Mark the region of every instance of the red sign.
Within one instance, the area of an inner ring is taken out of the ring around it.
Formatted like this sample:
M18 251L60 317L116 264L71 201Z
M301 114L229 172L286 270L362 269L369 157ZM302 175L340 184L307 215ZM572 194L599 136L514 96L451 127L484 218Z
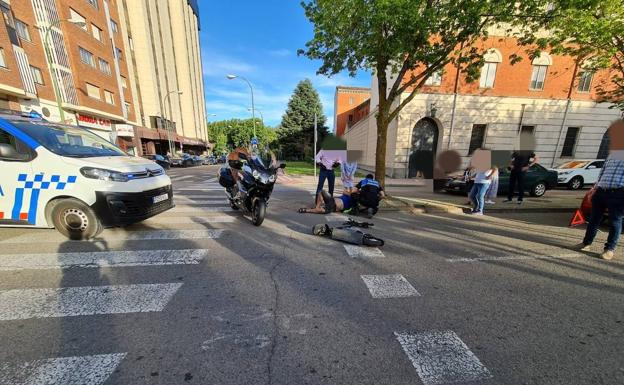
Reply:
M78 115L78 119L79 123L83 123L83 125L88 127L110 129L111 125L111 121L107 119L103 119L95 117L79 114Z

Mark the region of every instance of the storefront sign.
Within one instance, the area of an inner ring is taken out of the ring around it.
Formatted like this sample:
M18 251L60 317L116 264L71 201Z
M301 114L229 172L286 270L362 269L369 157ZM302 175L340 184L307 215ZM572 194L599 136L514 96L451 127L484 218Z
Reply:
M117 134L117 136L124 137L134 137L134 128L132 125L124 124L115 124L115 130Z
M81 114L77 114L78 124L80 126L102 130L111 131L111 121L107 119L104 119L90 116Z

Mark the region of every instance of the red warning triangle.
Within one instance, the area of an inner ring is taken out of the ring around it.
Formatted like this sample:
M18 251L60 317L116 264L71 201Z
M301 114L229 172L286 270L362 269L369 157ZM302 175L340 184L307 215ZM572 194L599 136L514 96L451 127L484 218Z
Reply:
M569 226L576 226L587 223L586 222L585 219L581 211L577 209L573 217L570 222Z

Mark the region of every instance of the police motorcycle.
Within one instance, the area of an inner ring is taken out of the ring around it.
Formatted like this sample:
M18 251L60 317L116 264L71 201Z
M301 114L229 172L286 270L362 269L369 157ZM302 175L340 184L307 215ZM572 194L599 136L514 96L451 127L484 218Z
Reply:
M241 210L243 213L251 215L252 223L256 226L260 226L264 221L267 205L275 183L277 179L277 171L286 167L283 163L276 167L275 157L270 153L259 154L256 150L248 156L239 152L240 161L230 161L229 167L222 167L219 172L219 182L221 186L225 188L226 194L232 209L237 210ZM238 169L238 184L233 178L231 167Z

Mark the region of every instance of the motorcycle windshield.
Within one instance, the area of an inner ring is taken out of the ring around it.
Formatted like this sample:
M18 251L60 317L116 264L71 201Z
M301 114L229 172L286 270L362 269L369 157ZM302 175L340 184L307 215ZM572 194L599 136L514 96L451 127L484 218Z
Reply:
M254 168L261 170L270 172L275 170L277 166L276 165L276 158L272 152L267 152L269 153L264 153L252 154L250 163L252 164Z

